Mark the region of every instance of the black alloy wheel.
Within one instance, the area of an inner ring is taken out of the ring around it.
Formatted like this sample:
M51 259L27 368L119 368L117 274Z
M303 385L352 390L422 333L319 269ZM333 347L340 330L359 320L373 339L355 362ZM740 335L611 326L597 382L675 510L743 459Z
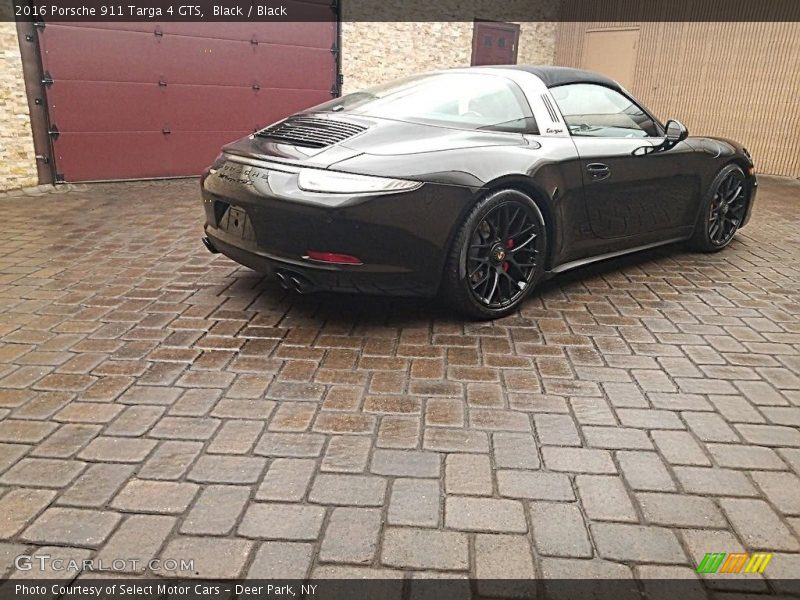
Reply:
M730 172L720 184L710 204L708 223L709 238L712 243L719 246L725 245L734 235L742 221L746 208L745 182L742 173L734 170Z
M714 251L722 249L730 243L743 221L746 213L749 199L748 186L745 176L741 169L735 165L729 165L720 171L711 187L700 215L701 218L696 227L692 241L695 247L703 251Z
M541 211L530 197L517 190L509 189L491 194L478 203L466 219L456 239L445 283L455 304L461 311L478 318L496 318L511 313L542 275L546 248L546 231ZM447 281L448 275L457 277L458 282Z
M539 228L528 208L515 201L509 201L494 207L481 221L473 232L467 258L467 269L470 288L476 299L482 304L494 309L502 308L511 304L526 291L537 263L538 253L535 241L539 234Z

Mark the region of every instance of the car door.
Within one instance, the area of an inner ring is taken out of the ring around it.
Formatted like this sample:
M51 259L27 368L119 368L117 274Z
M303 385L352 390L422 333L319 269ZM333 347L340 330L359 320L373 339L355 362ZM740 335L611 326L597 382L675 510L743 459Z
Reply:
M688 155L693 150L683 142L670 150L661 152L646 152L663 142L663 128L647 112L628 96L603 85L580 83L551 88L551 92L569 129L579 157L583 179L584 201L592 233L595 237L607 241L598 245L599 251L614 251L621 248L660 241L683 235L687 226L692 220L691 212L696 206L695 179L686 175Z

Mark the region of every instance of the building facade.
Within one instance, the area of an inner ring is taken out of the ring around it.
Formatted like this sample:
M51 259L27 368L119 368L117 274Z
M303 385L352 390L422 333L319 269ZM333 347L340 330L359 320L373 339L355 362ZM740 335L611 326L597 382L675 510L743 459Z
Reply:
M695 134L717 135L742 141L754 155L759 172L800 176L800 105L795 101L800 85L800 23L634 23L531 21L481 21L479 11L473 21L368 22L359 18L356 1L351 14L345 8L338 22L308 22L277 26L257 23L69 24L0 24L0 163L7 167L0 177L0 191L44 183L193 175L213 159L219 146L295 111L346 93L418 72L477 64L509 63L556 64L594 69L617 79L661 118L678 118ZM541 0L542 6L556 7L558 0Z
M110 23L95 24L45 23L43 28L27 24L2 23L0 48L5 60L0 77L0 98L3 104L3 157L12 171L0 179L0 190L44 183L194 175L213 160L220 146L296 111L345 93L411 74L430 70L500 62L553 63L556 26L555 22L367 22L343 20L335 23L321 21L289 24L280 28L265 23Z
M599 71L615 79L628 89L661 119L676 118L686 125L691 135L710 135L738 140L752 153L758 173L800 177L800 24L796 22L562 22L557 25L555 63Z
M424 71L472 65L476 22L396 22L382 23L360 22L343 22L342 27L342 69L345 93ZM551 22L519 22L517 64L553 64L557 23Z

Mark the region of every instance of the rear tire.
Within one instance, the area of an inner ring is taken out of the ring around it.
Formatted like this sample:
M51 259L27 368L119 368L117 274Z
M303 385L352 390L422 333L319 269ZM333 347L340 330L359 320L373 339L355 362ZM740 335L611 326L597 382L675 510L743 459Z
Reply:
M741 168L736 165L731 164L720 170L706 193L690 244L694 249L704 252L715 252L723 249L732 241L745 216L749 200L749 193L746 178Z
M463 314L475 319L486 320L499 318L513 313L542 277L547 246L546 226L541 211L531 197L516 189L504 189L490 193L476 203L460 225L449 252L442 283L442 294L448 304Z

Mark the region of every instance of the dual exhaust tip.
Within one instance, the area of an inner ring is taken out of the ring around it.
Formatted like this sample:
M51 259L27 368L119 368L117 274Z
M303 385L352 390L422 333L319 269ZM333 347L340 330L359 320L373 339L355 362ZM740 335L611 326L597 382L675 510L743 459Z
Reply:
M303 294L311 290L313 286L306 278L298 273L284 269L276 269L275 274L282 288L299 294ZM205 247L213 254L218 254L220 251L216 248L211 240L207 237L203 237L202 241Z
M276 269L275 274L280 284L283 289L292 291L298 294L303 294L310 290L311 286L309 282L300 274L284 269Z

